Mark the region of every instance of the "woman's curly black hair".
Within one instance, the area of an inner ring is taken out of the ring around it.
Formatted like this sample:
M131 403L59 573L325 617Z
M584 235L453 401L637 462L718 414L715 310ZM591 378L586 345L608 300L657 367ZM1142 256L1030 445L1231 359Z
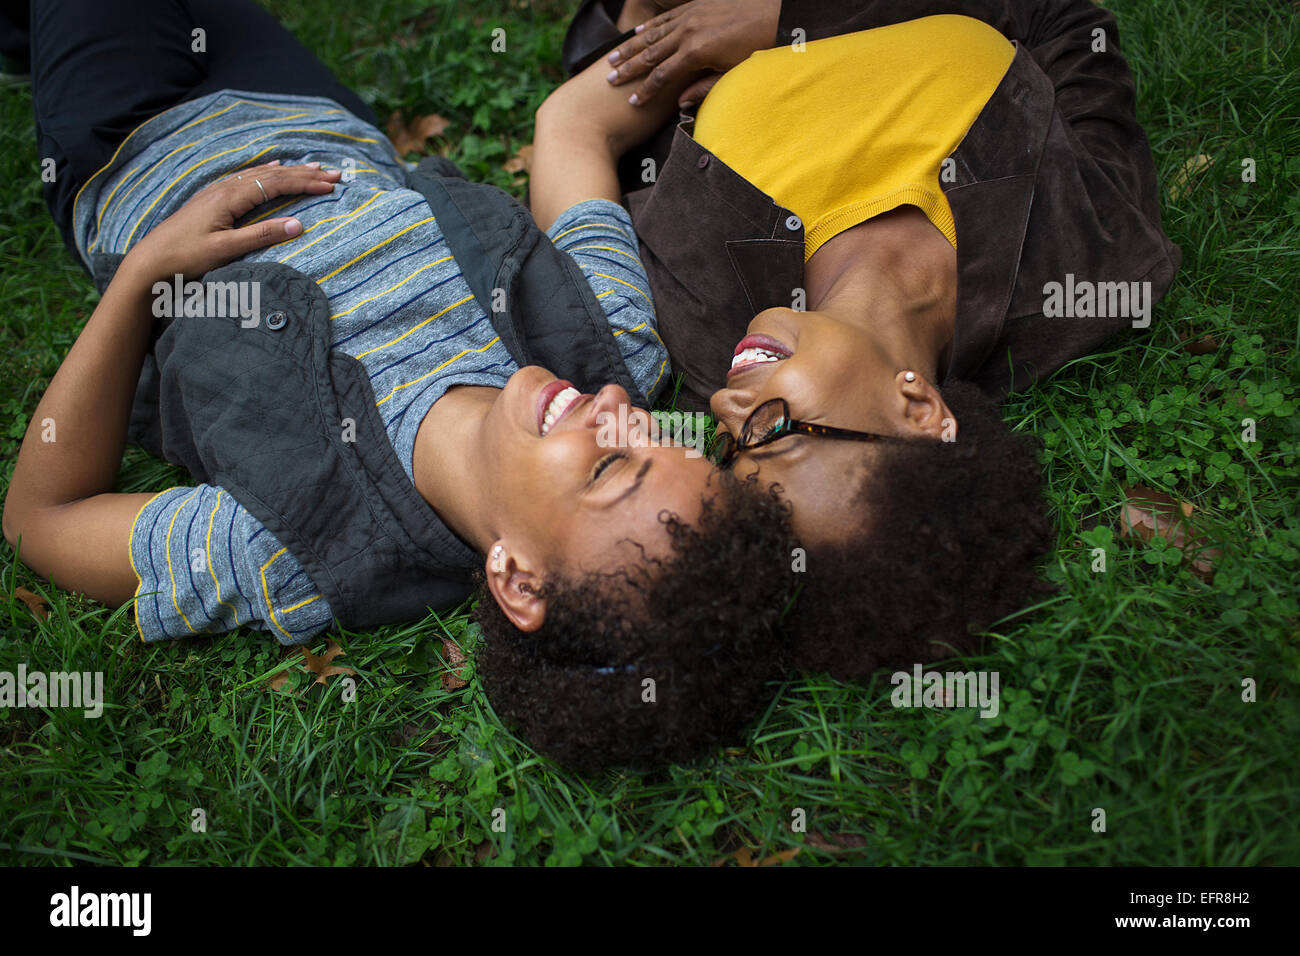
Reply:
M774 491L715 472L714 486L693 526L666 512L659 517L672 542L670 555L638 566L545 583L546 621L536 633L520 633L500 610L480 575L476 617L487 641L477 653L477 666L494 710L536 750L567 766L588 773L614 765L642 769L694 758L723 743L737 743L746 727L771 700L769 684L788 668L787 643L778 624L791 603L799 576L791 572L793 541L788 508Z
M851 531L835 544L808 548L807 580L789 622L795 634L795 667L864 683L878 668L897 669L979 649L979 632L1052 589L1038 576L1037 565L1055 538L1044 513L1037 438L1012 432L1002 419L997 405L971 384L957 381L940 390L957 422L956 441L922 439L879 443L864 451L863 479L850 500Z

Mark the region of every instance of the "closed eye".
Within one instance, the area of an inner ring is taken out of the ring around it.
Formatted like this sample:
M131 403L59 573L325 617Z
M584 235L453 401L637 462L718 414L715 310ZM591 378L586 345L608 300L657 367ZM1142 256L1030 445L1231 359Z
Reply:
M588 480L588 486L594 484L607 469L617 461L628 458L625 452L611 452L600 459L593 468Z

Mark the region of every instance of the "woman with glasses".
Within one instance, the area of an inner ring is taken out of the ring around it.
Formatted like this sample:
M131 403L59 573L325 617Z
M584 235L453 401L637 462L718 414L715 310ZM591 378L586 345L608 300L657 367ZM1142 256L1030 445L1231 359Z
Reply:
M1049 546L1033 440L1010 433L996 412L995 397L1044 377L1124 328L1149 326L1151 306L1170 284L1181 255L1161 230L1153 162L1133 107L1133 81L1119 49L1114 16L1088 0L924 0L913 2L588 0L570 30L565 49L568 65L605 76L612 95L648 110L667 97L680 105L681 119L619 167L657 303L661 332L684 382L678 401L691 408L707 402L719 424L718 463L781 485L809 558L796 620L805 665L853 677L976 645L973 633L1028 604L1040 587L1033 567ZM1117 294L1062 311L1059 295L1076 282Z

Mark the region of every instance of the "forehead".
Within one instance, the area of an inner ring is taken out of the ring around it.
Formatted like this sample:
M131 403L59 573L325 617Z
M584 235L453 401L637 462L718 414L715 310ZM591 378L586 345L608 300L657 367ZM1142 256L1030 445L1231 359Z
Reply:
M781 486L783 498L790 503L792 523L797 537L813 545L835 539L844 529L857 527L859 516L850 512L862 506L857 500L871 452L869 444L820 438L795 434L739 456L735 468L737 477L743 479L756 470L759 484L765 486L775 482Z
M632 464L638 472L649 463L636 491L605 507L582 507L574 515L575 521L567 536L569 561L583 572L607 572L630 563L639 563L646 557L664 557L671 551L670 541L660 518L662 512L671 512L689 525L698 520L705 497L713 493L712 467L704 457L686 455L687 449L677 447L649 448Z

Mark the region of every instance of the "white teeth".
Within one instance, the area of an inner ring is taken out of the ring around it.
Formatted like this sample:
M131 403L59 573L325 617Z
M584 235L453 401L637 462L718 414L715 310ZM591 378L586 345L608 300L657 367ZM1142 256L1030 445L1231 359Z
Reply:
M780 361L784 356L761 348L751 347L744 350L734 356L730 367L735 368L743 364L756 364Z
M557 394L548 405L545 412L541 433L544 437L553 425L567 410L572 403L581 397L581 393L574 387L566 387Z

